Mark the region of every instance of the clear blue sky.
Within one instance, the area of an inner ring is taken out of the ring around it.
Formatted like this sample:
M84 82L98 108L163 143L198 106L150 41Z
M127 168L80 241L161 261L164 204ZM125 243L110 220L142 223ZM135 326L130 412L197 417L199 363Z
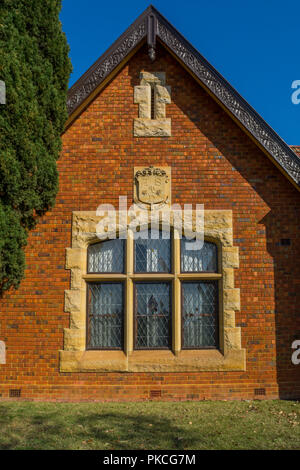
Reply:
M300 144L300 104L296 105L291 102L292 89L291 85L294 80L300 80L300 2L292 0L212 0L206 1L198 0L153 0L152 4L170 21L258 112L288 144ZM139 0L63 0L61 19L71 50L70 54L73 66L73 72L70 82L71 86L147 7L151 1Z

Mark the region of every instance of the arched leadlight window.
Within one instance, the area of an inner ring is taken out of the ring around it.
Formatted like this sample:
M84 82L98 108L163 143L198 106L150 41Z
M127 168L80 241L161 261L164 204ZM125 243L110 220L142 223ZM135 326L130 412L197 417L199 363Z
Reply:
M171 326L172 314L171 291L172 289L171 282L162 282L162 279L157 278L157 273L170 273L172 269L171 254L171 245L170 233L157 230L147 230L140 233L140 237L135 242L134 250L135 260L135 272L149 275L147 280L134 283L134 295L135 303L134 307L135 319L135 349L148 349L169 348L171 345Z
M217 261L217 246L213 243L206 241L202 244L198 241L189 241L184 236L181 240L181 272L214 272L214 273L218 271ZM199 249L193 249L198 246L196 245L199 244Z
M139 233L140 237L135 242L135 247L134 251L135 257L135 272L140 273L144 272L147 273L171 273L171 246L170 233L157 230L146 230Z
M131 245L120 239L109 240L92 245L88 248L87 267L88 274L92 274L92 280L87 282L87 349L122 349L129 333L124 328L125 313L132 315L133 321L133 349L167 349L172 347L172 321L174 321L174 306L172 300L181 298L180 307L181 313L176 321L180 324L182 349L194 349L217 348L219 343L218 329L219 317L218 292L221 279L218 269L218 248L213 242L205 241L203 246L183 238L177 251L178 261L176 261L173 246L172 233L148 229L139 233L137 238L133 241L133 250L127 248ZM131 303L127 302L125 311L124 294L125 290L128 298L133 299Z

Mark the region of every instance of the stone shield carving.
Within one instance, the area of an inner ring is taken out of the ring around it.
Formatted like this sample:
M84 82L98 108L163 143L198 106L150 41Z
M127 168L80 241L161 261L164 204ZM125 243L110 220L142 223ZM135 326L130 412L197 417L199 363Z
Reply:
M136 167L134 170L134 202L139 205L141 204L150 207L157 206L161 207L162 205L170 203L170 168L161 168L150 166L148 167Z

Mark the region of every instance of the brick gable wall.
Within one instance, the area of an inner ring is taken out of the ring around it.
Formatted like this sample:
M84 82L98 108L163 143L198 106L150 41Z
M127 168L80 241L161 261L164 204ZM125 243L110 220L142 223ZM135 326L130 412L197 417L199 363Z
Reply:
M68 129L63 136L63 150L58 165L60 176L60 188L55 208L43 217L30 235L26 251L27 271L19 291L6 293L0 303L0 339L6 342L7 364L0 366L0 393L3 400L8 398L10 389L22 389L21 398L41 400L126 400L149 399L151 390L161 390L163 399L249 399L254 397L254 388L266 388L265 398L300 397L300 366L291 365L291 342L300 338L300 323L298 310L300 285L299 194L291 184L230 118L175 60L162 48L158 49L156 63L150 64L146 49L142 48ZM71 225L72 211L95 210L100 203L118 204L118 195L127 195L131 205L133 196L133 166L150 165L172 166L172 203L203 203L206 209L229 209L233 211L234 244L240 249L240 267L235 274L235 286L241 289L241 311L236 313L236 325L242 327L242 345L247 351L247 368L245 372L152 373L59 373L59 351L63 348L63 328L69 328L69 314L64 312L64 290L70 287L70 272L65 269L65 249L71 245ZM172 102L166 106L167 117L172 118L172 137L133 138L133 119L137 117L138 107L133 101L133 87L139 84L140 70L166 72L166 83L172 87ZM291 246L280 246L282 238L291 238Z

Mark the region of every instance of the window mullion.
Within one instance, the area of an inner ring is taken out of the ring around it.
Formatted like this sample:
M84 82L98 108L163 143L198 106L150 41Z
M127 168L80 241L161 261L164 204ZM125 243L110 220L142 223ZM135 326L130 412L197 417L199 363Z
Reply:
M124 343L125 349L125 354L128 356L133 350L133 342L134 344L133 335L133 284L132 280L128 277L126 281L126 291L125 314L125 329L124 327L125 335L125 339Z
M199 273L200 272L196 272L192 273L180 273L178 274L178 278L182 280L194 280L192 279L199 280L218 280L222 278L222 274L218 273L209 273L205 272Z
M172 326L173 324L172 333L172 348L174 353L177 354L180 352L181 348L181 284L178 276L180 272L180 240L178 237L178 232L174 229L173 252L173 262L175 278L173 284L173 319Z

